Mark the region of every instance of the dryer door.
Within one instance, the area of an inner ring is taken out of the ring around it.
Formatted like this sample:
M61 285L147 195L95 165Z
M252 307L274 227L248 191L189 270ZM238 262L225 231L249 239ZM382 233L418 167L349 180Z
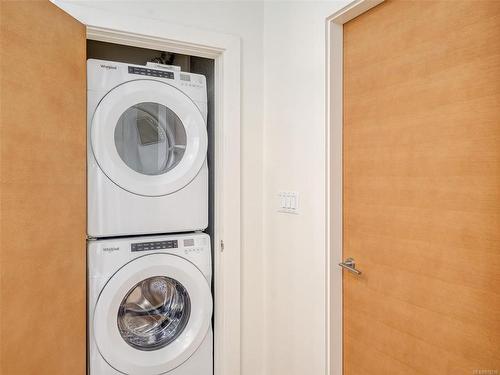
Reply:
M93 325L94 337L100 353L107 363L121 373L151 375L163 374L179 366L193 354L202 342L210 327L212 311L212 299L209 284L199 269L187 260L171 254L153 254L138 258L127 264L114 274L107 283L98 298L94 312Z
M147 196L158 196L170 194L186 186L197 174L205 161L208 141L205 121L199 109L191 99L175 87L162 82L151 80L134 80L118 86L112 90L102 99L93 115L90 134L92 151L98 164L102 170L115 184L132 193Z

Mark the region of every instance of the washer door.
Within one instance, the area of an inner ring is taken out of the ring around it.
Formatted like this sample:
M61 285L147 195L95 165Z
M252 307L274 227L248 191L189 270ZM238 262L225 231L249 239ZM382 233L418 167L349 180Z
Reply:
M170 371L183 363L195 352L203 340L209 329L212 312L212 300L210 288L205 278L198 268L188 261L175 255L163 254L153 254L141 257L130 262L115 273L106 284L97 301L93 320L94 336L99 352L107 363L118 371L127 374L157 375Z
M197 174L205 161L208 141L206 127L202 114L192 100L179 90L172 86L162 82L151 80L135 80L120 85L112 90L102 99L93 115L90 134L92 150L98 164L102 170L115 184L132 193L147 196L158 196L170 194L186 186Z

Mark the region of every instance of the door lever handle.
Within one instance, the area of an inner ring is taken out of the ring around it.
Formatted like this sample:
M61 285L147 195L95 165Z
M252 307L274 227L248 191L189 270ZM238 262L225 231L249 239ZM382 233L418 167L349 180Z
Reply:
M357 275L361 275L362 273L362 272L356 269L356 264L353 258L348 258L343 262L339 263L339 267L340 266L350 272Z

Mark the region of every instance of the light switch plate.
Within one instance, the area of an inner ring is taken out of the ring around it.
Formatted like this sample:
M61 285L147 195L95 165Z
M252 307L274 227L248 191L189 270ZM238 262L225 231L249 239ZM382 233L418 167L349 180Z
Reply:
M283 213L287 213L298 214L299 208L299 196L298 192L286 191L280 191L278 194L278 211Z

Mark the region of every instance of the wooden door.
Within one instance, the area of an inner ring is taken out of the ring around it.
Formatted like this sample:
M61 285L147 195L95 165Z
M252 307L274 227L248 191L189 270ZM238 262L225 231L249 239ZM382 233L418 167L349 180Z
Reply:
M500 1L388 1L344 24L344 257L353 257L363 274L359 277L344 271L344 375L423 375L500 374Z
M85 374L86 358L86 269L85 265L86 213L85 173L86 111L85 61L86 36L84 26L48 1L1 1L0 6L1 77L0 86L1 113L0 118L0 225L1 229L0 250L0 375L70 375Z

